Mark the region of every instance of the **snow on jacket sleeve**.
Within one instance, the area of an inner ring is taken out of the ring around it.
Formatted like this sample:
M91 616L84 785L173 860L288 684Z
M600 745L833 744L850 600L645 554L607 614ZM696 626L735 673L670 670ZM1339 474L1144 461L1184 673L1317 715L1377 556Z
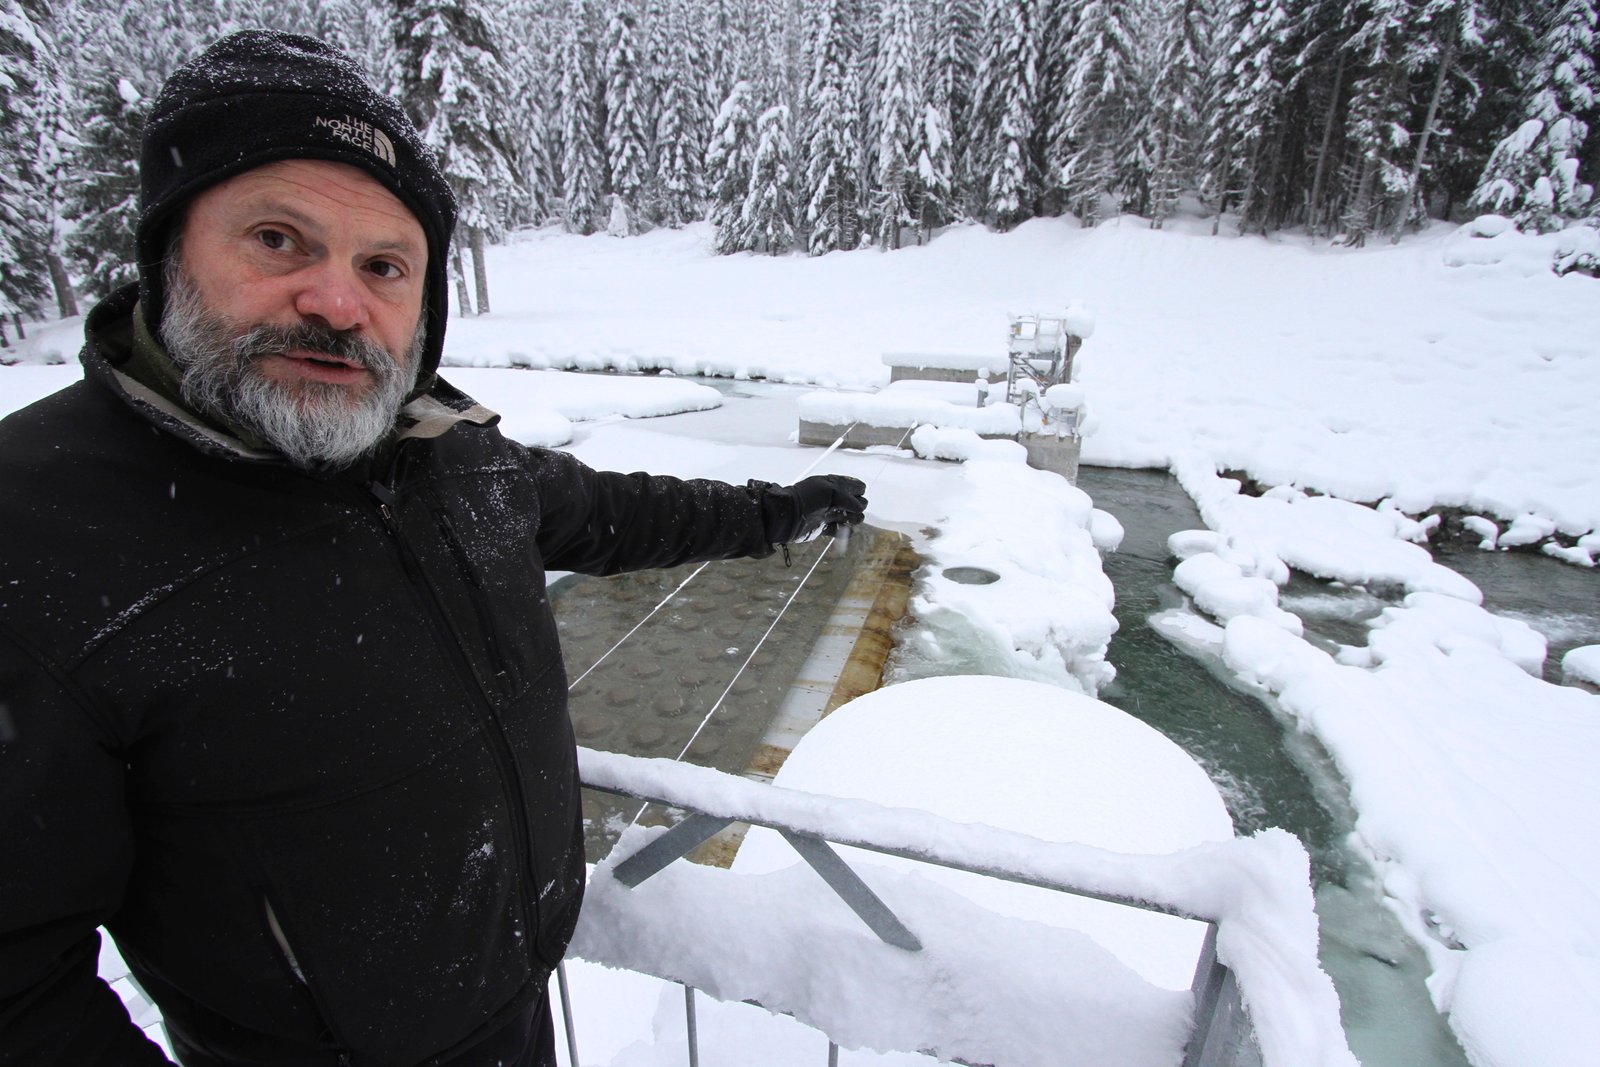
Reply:
M759 490L711 480L687 480L643 473L595 472L568 454L535 450L531 455L540 492L540 546L547 568L601 575L710 559L769 556L774 550L766 535Z
M0 631L0 1064L146 1067L170 1062L130 1019L119 997L97 974L99 938L95 930L115 912L132 862L132 832L123 794L125 761L59 680L11 635Z

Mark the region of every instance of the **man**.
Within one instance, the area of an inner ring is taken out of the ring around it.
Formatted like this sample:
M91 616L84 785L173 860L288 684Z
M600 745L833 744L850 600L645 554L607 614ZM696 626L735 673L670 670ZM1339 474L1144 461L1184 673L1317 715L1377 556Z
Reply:
M141 154L140 286L112 296L87 318L83 381L0 423L0 1062L84 1065L165 1063L96 974L97 926L108 927L137 979L163 1011L177 1055L186 1065L553 1064L545 984L575 925L584 874L574 747L565 708L566 681L543 581L546 566L597 574L704 559L763 555L828 523L861 521L865 487L850 478L812 478L788 488L593 472L563 453L524 448L497 433L495 416L436 377L446 321L445 253L455 219L451 191L398 106L371 90L350 60L311 39L252 31L224 39L171 77L153 108Z

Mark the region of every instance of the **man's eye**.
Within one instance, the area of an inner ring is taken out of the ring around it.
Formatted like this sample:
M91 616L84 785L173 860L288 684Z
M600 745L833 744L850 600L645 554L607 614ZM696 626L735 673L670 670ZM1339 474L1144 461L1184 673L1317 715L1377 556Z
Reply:
M292 241L288 236L280 231L269 229L264 229L257 232L257 240L270 250L281 250L291 247Z
M399 279L404 273L401 267L393 262L378 260L371 263L368 268L371 272L384 279Z

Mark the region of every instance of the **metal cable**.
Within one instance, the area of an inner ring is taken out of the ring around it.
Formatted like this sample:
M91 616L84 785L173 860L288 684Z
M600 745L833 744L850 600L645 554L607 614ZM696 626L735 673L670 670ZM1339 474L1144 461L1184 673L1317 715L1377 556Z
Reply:
M568 689L569 693L647 622L708 566L710 560L702 563L672 591L654 607L637 623L575 680L570 683Z
M624 635L575 680L570 683L568 689L569 693L625 642L701 573L711 561L705 561L698 567ZM821 455L796 478L797 481L809 475L827 456L840 447L848 435L860 422L853 422Z
M819 553L804 577L792 592L771 623L707 713L675 760L681 760L742 676L782 618L835 543L831 538Z

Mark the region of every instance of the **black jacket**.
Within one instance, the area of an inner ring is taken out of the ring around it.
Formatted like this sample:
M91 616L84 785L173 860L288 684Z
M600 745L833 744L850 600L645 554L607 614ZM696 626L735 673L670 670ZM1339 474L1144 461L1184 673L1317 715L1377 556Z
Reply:
M95 926L105 925L192 1063L413 1064L469 1047L539 996L576 923L584 876L574 745L566 710L566 680L545 587L545 567L595 574L770 552L757 489L649 476L597 473L564 453L524 447L498 434L491 414L442 384L406 409L411 430L380 468L362 476L310 476L203 427L120 372L92 340L83 353L87 379L0 422L0 1062L161 1062L96 975ZM126 294L90 316L91 337L114 330L130 310Z

